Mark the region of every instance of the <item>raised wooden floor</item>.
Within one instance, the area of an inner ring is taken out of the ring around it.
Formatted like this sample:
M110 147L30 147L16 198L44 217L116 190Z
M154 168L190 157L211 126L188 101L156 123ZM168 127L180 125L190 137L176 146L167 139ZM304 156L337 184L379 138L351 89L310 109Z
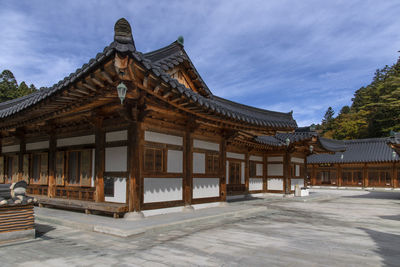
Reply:
M128 207L126 204L122 203L98 202L78 200L59 198L50 198L46 196L40 195L29 195L37 199L40 206L47 206L60 208L65 209L78 210L82 210L89 214L93 211L95 211L109 214L113 214L114 217L117 218L122 214L128 211Z

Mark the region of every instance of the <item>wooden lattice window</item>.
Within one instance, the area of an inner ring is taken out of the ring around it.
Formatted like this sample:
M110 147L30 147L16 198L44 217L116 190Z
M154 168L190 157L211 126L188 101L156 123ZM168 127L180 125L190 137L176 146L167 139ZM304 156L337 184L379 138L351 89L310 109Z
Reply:
M55 172L56 180L56 185L64 185L64 175L65 163L64 159L65 155L64 151L60 151L56 152L56 174Z
M256 177L257 175L257 163L253 161L250 161L249 164L249 176L252 177Z
M4 183L4 177L5 179L4 170L5 172L4 165L4 157L2 156L0 156L0 183Z
M47 184L48 172L48 154L46 153L33 153L31 157L31 175L30 182L33 183L40 184L44 185Z
M113 177L105 177L104 180L104 193L105 197L114 197L114 184L115 182Z
M159 148L154 148L146 147L144 153L144 170L148 172L162 172L163 170L163 149Z
M69 185L91 186L91 180L92 152L89 148L88 150L68 151L68 168L67 166L68 173L68 178L67 180Z
M217 173L220 171L219 156L218 154L206 153L206 173L208 173L212 174Z
M18 178L18 155L13 155L11 156L7 156L6 159L6 170L5 183L8 183L17 182Z

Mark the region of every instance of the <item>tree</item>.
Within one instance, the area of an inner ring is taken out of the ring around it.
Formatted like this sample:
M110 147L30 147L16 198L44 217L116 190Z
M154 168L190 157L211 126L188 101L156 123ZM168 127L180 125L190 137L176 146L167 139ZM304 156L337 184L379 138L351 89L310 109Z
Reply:
M3 70L3 71L0 75L0 102L2 102L6 101L27 95L36 91L36 87L32 84L28 87L25 82L21 82L18 86L18 84L13 73L9 70Z

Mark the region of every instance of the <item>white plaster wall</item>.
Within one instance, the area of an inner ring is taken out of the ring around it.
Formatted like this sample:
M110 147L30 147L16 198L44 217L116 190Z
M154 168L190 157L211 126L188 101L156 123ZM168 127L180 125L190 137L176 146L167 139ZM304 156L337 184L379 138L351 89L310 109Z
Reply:
M229 161L226 161L226 184L229 184Z
M49 141L40 141L42 142L27 143L26 146L26 150L28 151L33 150L44 149L48 149L49 147Z
M126 187L127 183L126 182L126 178L117 178L115 179L114 180L114 197L105 197L105 201L107 202L126 203Z
M274 162L272 161L277 162L283 162L283 156L270 156L272 157L267 157L267 161L270 162Z
M258 176L262 176L263 174L263 164L256 164L256 175Z
M249 160L254 161L261 161L262 163L263 159L261 156L258 156L250 155L249 158Z
M205 172L205 154L203 153L193 153L193 173L200 174L204 174Z
M283 179L279 178L268 178L267 181L267 189L270 190L283 190L283 184L284 186Z
M227 152L226 155L227 158L232 158L236 159L245 160L245 155L243 154L235 153L231 152Z
M91 144L95 143L95 135L88 135L84 136L74 137L67 138L57 139L57 147L61 147L74 145Z
M263 190L263 179L261 178L249 178L249 191Z
M158 202L167 201L182 200L182 178L144 178L144 203Z
M283 164L268 164L267 166L268 176L283 176Z
M128 139L128 131L126 130L121 130L123 131L119 131L107 132L106 135L106 142L123 141Z
M297 184L301 186L299 187L304 187L304 179L291 179L291 190L295 190L295 187Z
M183 138L179 136L177 136L165 134L154 132L149 131L145 131L145 135L144 137L146 141L169 144L182 146L183 144Z
M170 173L182 173L183 169L183 151L173 150L168 150L167 159L167 172Z
M241 184L245 184L245 162L241 162Z
M211 142L195 139L193 141L193 146L196 148L204 149L208 150L219 151L219 145L220 144Z
M18 152L20 151L20 145L18 144L19 145L3 146L2 147L2 153Z
M295 176L298 177L300 176L300 167L301 166L297 165L295 167Z
M219 197L219 178L194 178L193 181L193 199L200 198L215 197Z
M122 172L127 171L127 146L124 146L120 147L107 147L105 150L105 171L108 172L117 172L121 171Z
M298 163L304 163L304 158L292 157L291 160L291 162Z

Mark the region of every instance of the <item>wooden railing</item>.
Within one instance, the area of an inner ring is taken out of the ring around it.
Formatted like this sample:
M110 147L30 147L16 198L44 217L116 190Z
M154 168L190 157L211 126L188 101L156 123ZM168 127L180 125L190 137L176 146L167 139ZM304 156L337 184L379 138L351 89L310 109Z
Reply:
M40 195L47 195L48 193L48 186L46 185L41 185L30 184L27 188L27 194Z
M94 198L95 188L80 187L76 187L66 186L67 187L61 186L57 186L56 189L56 193L55 197L58 198L73 199L77 200L94 201ZM48 186L46 185L31 185L33 184L27 186L27 192L28 194L37 195L47 195L48 193Z
M61 198L73 199L80 200L90 201L94 201L94 196L95 188L91 188L73 187L56 187L56 197Z

